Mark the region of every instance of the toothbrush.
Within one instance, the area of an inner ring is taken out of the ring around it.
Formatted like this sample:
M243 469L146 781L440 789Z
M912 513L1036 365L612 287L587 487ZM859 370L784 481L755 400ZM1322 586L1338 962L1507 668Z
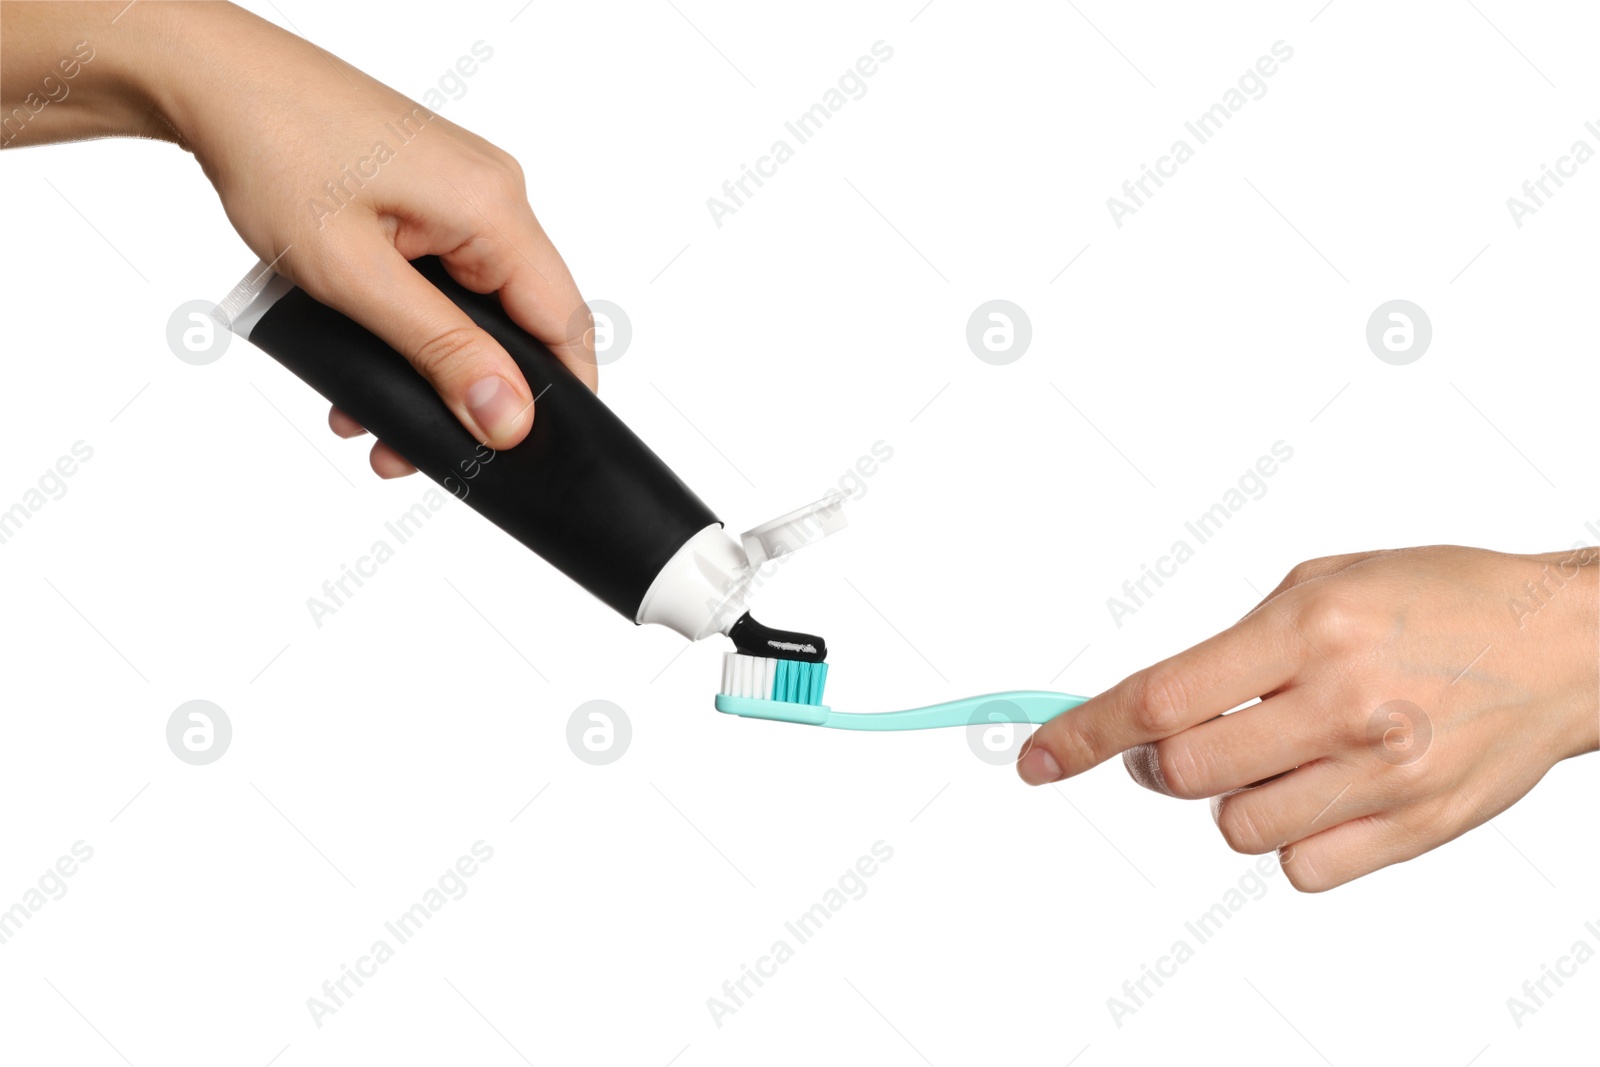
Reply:
M1008 722L1041 724L1085 702L1089 698L1046 691L1010 691L970 697L908 710L865 713L837 712L820 702L828 666L819 658L796 659L746 654L744 644L730 631L741 651L725 653L721 691L714 700L717 711L739 716L838 729L869 731L902 731Z

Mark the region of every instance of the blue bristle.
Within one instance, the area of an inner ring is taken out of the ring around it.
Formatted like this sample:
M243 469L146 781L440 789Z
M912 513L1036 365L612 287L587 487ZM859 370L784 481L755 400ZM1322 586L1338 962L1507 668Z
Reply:
M775 658L764 662L774 664L770 689L765 695L767 699L780 702L816 706L823 704L824 685L828 670L828 663L812 663L796 660Z
M792 703L812 705L821 705L828 664L824 663L808 663L793 661L790 667L789 677L792 683L789 695L785 699Z

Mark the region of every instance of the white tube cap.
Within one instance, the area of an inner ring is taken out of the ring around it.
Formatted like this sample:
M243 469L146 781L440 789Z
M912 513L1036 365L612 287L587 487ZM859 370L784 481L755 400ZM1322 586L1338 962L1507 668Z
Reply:
M795 550L847 527L847 522L843 508L845 496L836 492L811 504L752 528L741 535L741 544L752 567Z

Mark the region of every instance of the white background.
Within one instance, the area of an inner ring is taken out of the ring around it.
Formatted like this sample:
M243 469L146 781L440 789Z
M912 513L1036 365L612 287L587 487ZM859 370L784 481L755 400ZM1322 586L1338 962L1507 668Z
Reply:
M79 839L94 855L0 952L0 1059L19 1064L631 1063L1113 1064L1175 1060L1492 1065L1591 1058L1600 963L1591 963L1518 1029L1505 1001L1600 922L1596 761L1568 761L1504 816L1434 853L1320 896L1297 895L1279 874L1120 1028L1106 1004L1255 865L1223 844L1205 808L1138 789L1115 761L1060 787L1029 790L951 731L875 737L737 720L713 711L721 648L629 626L464 507L453 502L319 630L305 605L428 487L372 477L362 443L333 438L320 399L247 343L198 368L167 350L166 317L184 300L221 297L252 262L196 164L171 145L114 141L6 153L0 172L7 235L0 507L10 507L79 439L94 455L0 552L2 695L0 908L14 904ZM880 440L892 448L841 535L789 562L759 600L763 619L827 635L834 707L874 711L1011 687L1092 692L1231 623L1303 557L1436 542L1542 552L1594 538L1598 160L1518 229L1504 202L1600 119L1595 12L1581 4L1314 2L1234 5L814 4L773 9L732 3L343 5L284 1L258 10L415 97L481 40L494 52L441 113L497 141L525 164L534 206L588 295L628 309L635 341L604 373L602 394L737 531L823 494ZM881 39L895 51L856 99L719 230L704 204ZM1119 230L1105 204L1280 39L1295 51L1256 99ZM1105 603L1281 439L1295 454L1216 539L1119 629ZM495 850L467 887L319 1028L306 1004L480 838ZM894 858L742 1008L715 1026L707 1004L880 839ZM1363 338L1371 310L1395 297L1418 302L1433 320L1433 346L1409 367L1380 363ZM1008 367L979 362L964 341L968 314L992 297L1015 301L1032 317L1033 346ZM632 746L611 766L587 766L567 748L567 717L589 699L613 700L632 720ZM218 763L189 767L166 748L168 715L197 697L225 708L235 735ZM316 117L262 114L264 137Z

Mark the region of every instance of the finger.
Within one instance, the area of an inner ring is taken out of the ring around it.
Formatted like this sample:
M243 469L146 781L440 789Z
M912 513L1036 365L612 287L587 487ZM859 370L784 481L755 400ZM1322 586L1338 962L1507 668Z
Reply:
M335 406L330 408L328 419L329 426L335 434L342 438L352 438L368 433L363 426L342 410Z
M1258 783L1336 751L1339 739L1306 689L1295 689L1219 718L1204 722L1164 739L1132 748L1123 753L1124 763L1134 780L1151 790L1182 799L1202 799Z
M381 477L387 479L403 477L416 472L417 468L392 448L379 440L372 447L369 458L372 469Z
M441 258L454 279L477 293L497 292L503 306L515 323L540 340L592 390L598 388L598 368L594 350L592 317L567 266L529 208L494 229L494 234L469 241Z
M1350 821L1364 819L1390 808L1395 803L1395 793L1369 772L1343 760L1331 759L1312 763L1265 784L1231 792L1212 798L1211 813L1225 841L1237 852L1261 855Z
M1381 812L1362 819L1351 820L1290 844L1280 852L1281 866L1292 885L1301 892L1322 892L1394 864L1410 860L1458 836L1466 826L1438 836L1417 829L1433 818L1432 810L1412 810L1405 813Z
M593 391L598 391L598 364L594 344L594 330L592 317L564 263L555 255L559 274L535 270L531 263L515 271L506 285L499 290L503 306L516 322L543 342Z
M1018 762L1018 774L1030 784L1041 784L1079 773L1128 748L1170 736L1289 683L1304 660L1305 650L1279 612L1258 612L1195 647L1134 674L1116 686L1038 728Z
M476 439L498 450L512 447L525 437L533 417L532 395L520 370L501 346L469 318L466 313L416 271L394 247L381 240L368 240L348 252L345 262L323 272L306 287L312 296L348 315L388 343L426 377L459 420Z

